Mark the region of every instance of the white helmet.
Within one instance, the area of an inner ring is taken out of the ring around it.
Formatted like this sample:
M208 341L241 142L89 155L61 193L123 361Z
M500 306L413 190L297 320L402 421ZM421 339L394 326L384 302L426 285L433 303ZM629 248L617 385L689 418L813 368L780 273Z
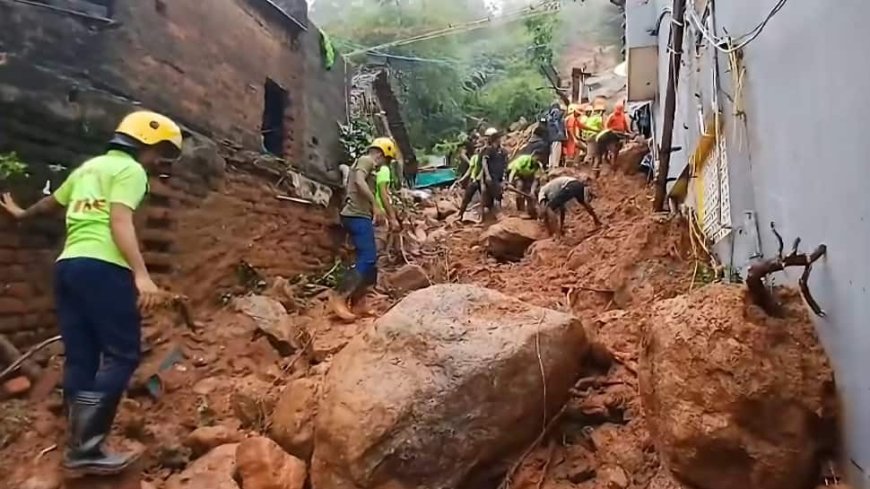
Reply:
M491 127L487 129L486 130L484 134L487 137L493 137L499 135L499 131L496 127Z

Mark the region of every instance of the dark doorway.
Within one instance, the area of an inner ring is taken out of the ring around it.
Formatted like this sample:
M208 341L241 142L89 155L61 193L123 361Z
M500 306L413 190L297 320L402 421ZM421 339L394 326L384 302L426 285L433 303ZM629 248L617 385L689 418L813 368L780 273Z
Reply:
M264 105L262 125L261 130L263 138L263 146L266 151L275 155L280 156L284 156L284 137L285 133L284 124L284 116L288 99L287 91L282 88L271 79L267 79L264 86Z

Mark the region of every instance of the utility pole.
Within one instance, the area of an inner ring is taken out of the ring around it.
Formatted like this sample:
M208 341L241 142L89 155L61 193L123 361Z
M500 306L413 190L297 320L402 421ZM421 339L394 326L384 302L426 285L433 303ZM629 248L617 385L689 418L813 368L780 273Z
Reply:
M664 210L666 197L673 138L673 133L677 95L676 91L680 73L684 34L685 6L685 0L674 0L672 11L672 25L669 45L670 57L664 112L664 116L661 145L659 149L660 161L656 183L654 202L654 211L660 212Z

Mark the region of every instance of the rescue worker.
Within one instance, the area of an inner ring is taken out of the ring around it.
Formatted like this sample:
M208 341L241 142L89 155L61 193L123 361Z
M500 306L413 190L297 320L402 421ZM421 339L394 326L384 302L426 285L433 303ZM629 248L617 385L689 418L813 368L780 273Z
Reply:
M516 201L517 210L521 212L527 211L533 219L537 217L537 209L533 197L537 192L539 181L543 173L544 150L539 149L534 151L532 155L521 155L514 159L508 166L509 174L508 183L521 192L528 195L517 194Z
M603 225L589 203L593 196L587 187L588 183L574 177L566 176L560 176L552 179L541 187L538 197L539 203L539 215L543 219L550 234L560 237L564 234L564 223L567 204L572 200L576 200L592 218L597 228Z
M378 207L381 211L387 225L387 230L385 242L385 249L390 256L390 260L394 259L393 253L401 253L399 238L401 231L401 224L398 218L398 214L393 203L393 197L391 191L396 185L398 179L393 177L395 173L390 164L384 164L377 170L375 182L375 195ZM382 221L377 223L379 225L385 223ZM357 305L362 309L365 305ZM389 225L396 222L396 226ZM365 300L364 296L361 300Z
M66 243L55 265L54 290L58 323L65 350L64 361L63 393L68 419L67 445L63 457L63 467L78 474L113 474L121 472L138 458L139 454L115 454L104 450L104 443L109 436L118 405L140 360L141 310L146 310L156 304L165 293L160 291L147 270L137 239L133 215L148 190L148 169L155 169L161 161L179 158L181 153L182 132L178 125L167 117L153 112L140 111L129 114L121 121L108 144L106 153L86 161L72 172L56 191L25 210L18 206L9 193L3 194L0 205L15 218L20 220L65 207Z
M389 160L397 156L396 144L389 138L377 138L371 143L366 154L357 159L351 168L345 204L340 213L342 225L348 233L355 251L355 264L344 276L336 289L331 292L330 304L336 316L345 321L353 321L358 317L352 310L353 304L362 304L369 288L377 283L377 250L373 221L383 215L384 211L379 208L375 195L375 177L380 167L389 164ZM388 227L395 229L399 227L394 215L387 218Z
M565 126L565 107L560 99L556 99L551 106L547 114L548 139L551 145L549 159L549 168L555 168L561 166L562 151L562 147L567 139L567 134Z
M584 125L586 128L583 132L583 137L586 142L587 148L586 162L596 169L600 166L600 157L598 145L596 140L599 133L603 130L604 124L603 115L606 109L605 103L598 99L593 105L591 114L585 120Z
M614 107L614 111L607 119L605 126L605 128L614 131L624 133L630 133L631 123L628 115L626 114L624 101L619 101Z
M578 104L571 104L568 108L568 114L565 120L566 134L567 132L566 140L563 146L563 156L566 165L573 163L576 158L578 151L578 143L580 143L580 131L578 126L580 113Z
M571 161L579 164L581 153L586 151L586 145L583 140L583 132L586 128L585 122L589 117L584 113L590 108L587 103L573 105L573 114L566 120L566 128L568 135L568 141L573 141L575 146L574 153L569 159L568 152L566 152L566 161Z
M471 156L468 167L465 173L455 184L461 186L465 185L464 193L458 214L459 221L462 221L468 206L476 194L481 190L482 180L482 167L480 163L480 155L477 153Z
M503 186L508 156L501 143L501 132L495 128L489 128L486 132L487 144L480 153L481 174L482 180L481 192L484 218L495 217L496 209L500 205L503 194Z

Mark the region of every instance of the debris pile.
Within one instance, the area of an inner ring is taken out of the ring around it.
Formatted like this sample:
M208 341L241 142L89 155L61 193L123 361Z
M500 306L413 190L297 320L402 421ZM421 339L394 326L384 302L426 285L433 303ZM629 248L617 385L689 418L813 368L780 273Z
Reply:
M836 415L829 404L834 395L833 375L804 308L794 292L787 293L789 306L784 319L772 318L757 307L748 305L747 291L741 286L716 284L657 304L645 329L644 346L640 364L640 386L647 422L658 449L670 469L687 484L712 489L788 489L807 486L818 472L818 454L831 452L834 447L820 446Z

